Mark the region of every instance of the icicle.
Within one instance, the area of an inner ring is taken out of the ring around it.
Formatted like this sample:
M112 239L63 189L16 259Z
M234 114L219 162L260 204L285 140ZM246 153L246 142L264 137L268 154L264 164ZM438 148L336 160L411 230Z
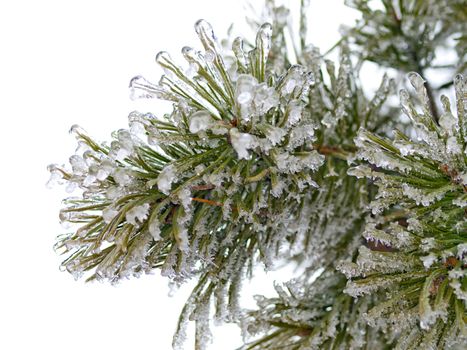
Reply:
M205 68L205 62L200 52L190 47L186 46L182 48L182 54L187 61L192 65L196 67L196 71L197 71L201 68Z
M430 106L430 100L427 91L425 87L425 81L418 73L414 72L410 72L407 76L411 84L415 89L417 94L421 101L423 105L423 109L425 114L425 118L430 118L429 122L433 122L434 118L433 113ZM424 125L429 125L427 121Z
M115 166L110 160L104 159L99 166L96 176L97 180L102 181L103 181L114 171L115 167Z
M172 96L166 91L161 87L151 83L142 76L136 76L130 80L129 86L130 90L130 98L133 100L143 98L155 98L167 100L174 100L173 96Z
M441 95L440 99L442 103L444 112L441 116L439 120L439 122L440 126L445 130L444 134L447 135L452 135L454 132L459 130L459 126L458 121L454 116L451 111L451 108L449 98L445 95Z
M269 53L271 49L272 26L268 23L264 23L260 28L257 34L256 39L256 45L258 56L258 73L259 81L265 81L265 68Z
M425 82L426 82L418 73L414 72L410 72L407 76L411 84L415 89L417 93L417 95L422 96L426 96Z
M256 78L250 75L244 74L238 77L236 84L236 92L237 96L236 100L241 106L248 104L253 99L254 89L258 83Z
M173 61L168 52L164 51L160 51L156 56L156 62L163 68L169 71L169 72L173 72L175 73L180 71L178 67Z
M219 47L213 30L211 25L205 19L199 19L195 24L195 30L199 37L206 51L211 51L215 53L219 53Z
M441 115L441 116L439 120L439 123L441 127L445 130L448 135L452 135L453 134L453 130L457 125L457 121L455 117L450 112L446 112Z
M77 124L73 124L75 125L72 125L69 131L69 133L73 135L78 138L82 136L87 134L85 130L78 125Z
M238 37L233 41L232 46L232 51L233 51L236 58L242 69L245 70L247 69L248 65L247 55L245 53L243 49L243 41L241 37Z
M258 83L255 77L245 74L243 74L238 77L236 84L235 94L235 98L240 110L241 118L247 121L250 120L253 113L253 108L252 103L254 96L256 87Z

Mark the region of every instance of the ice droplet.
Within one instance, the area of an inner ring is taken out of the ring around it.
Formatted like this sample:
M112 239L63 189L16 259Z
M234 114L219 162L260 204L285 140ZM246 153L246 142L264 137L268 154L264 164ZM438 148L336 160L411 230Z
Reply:
M424 88L425 81L418 73L414 72L410 72L407 76L411 84L415 89L418 92L423 90Z
M159 190L163 193L167 195L170 193L171 188L172 184L175 180L176 173L175 168L173 165L168 165L161 171L157 179L157 185Z
M190 47L186 46L182 48L182 54L187 61L192 65L192 68L194 65L196 71L201 67L205 66L205 63L203 58L200 52Z
M264 81L265 75L265 68L271 47L272 27L270 23L264 23L260 28L257 34L256 39L256 47L258 51L259 55L259 64L260 76L262 77L259 79Z
M114 166L112 162L110 160L106 160L106 159L102 161L97 172L96 177L98 180L102 181L106 179L112 172L114 170Z
M305 67L300 65L294 65L289 68L286 74L281 85L281 90L284 95L294 94L294 97L298 97L305 93L312 84L314 80L311 73L307 72Z
M136 76L131 79L129 84L130 92L130 99L134 100L142 98L160 98L165 92L161 87L154 84L150 82L141 76Z
M197 133L201 131L204 131L210 128L214 120L213 119L209 113L210 112L204 111L198 111L193 114L190 118L189 125L189 129L191 133Z
M212 51L211 50L207 50L205 53L204 57L206 62L211 63L213 63L216 58L216 54Z
M250 157L248 150L256 146L255 140L254 136L247 133L240 133L237 128L232 128L230 131L230 137L232 145L238 155L239 159L249 159Z
M82 183L83 186L87 187L91 185L95 182L96 178L94 175L90 174L88 174L85 178Z
M258 48L260 47L269 52L271 45L272 29L272 25L269 23L266 23L262 24L257 34L256 39L256 45Z
M236 91L235 89L236 100L239 106L241 116L245 120L249 120L253 113L253 109L252 102L254 97L255 89L258 84L258 82L254 76L243 74L238 77L236 84Z
M199 19L195 24L195 30L201 41L206 51L210 50L216 53L218 52L217 38L216 38L212 27L210 23L203 19Z
M403 89L402 88L399 92L399 96L401 104L405 107L410 101L410 96L407 90Z
M414 88L415 89L418 96L425 106L429 106L429 100L427 92L425 86L425 82L426 82L418 73L414 72L410 72L407 76L411 84Z
M169 70L172 71L176 70L177 68L168 52L164 51L160 51L156 56L156 61L161 67Z
M238 38L235 38L232 44L232 50L235 56L240 64L241 65L245 67L247 66L247 60L246 55L243 49L243 39L240 37L236 37Z
M441 95L440 99L443 106L444 111L447 113L451 113L451 104L449 99L445 94Z
M457 98L457 99L461 101L465 101L465 94L463 98L463 94L462 96L464 89L464 78L462 74L457 74L454 78L454 84L456 92Z
M70 127L69 133L77 137L81 135L85 135L86 133L86 131L78 125L76 124L75 124Z

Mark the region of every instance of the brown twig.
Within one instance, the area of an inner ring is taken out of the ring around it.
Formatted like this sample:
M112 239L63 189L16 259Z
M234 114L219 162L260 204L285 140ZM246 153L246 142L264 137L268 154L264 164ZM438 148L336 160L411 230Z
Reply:
M194 191L196 191L209 190L215 188L215 186L211 184L208 184L204 185L193 186L190 188Z
M333 146L317 145L316 148L319 153L325 155L329 155L337 153L342 153L342 151L340 148Z
M223 206L223 204L219 202L217 202L210 200L202 198L201 198L194 197L190 199L193 201L197 201L198 202L207 204L215 206Z

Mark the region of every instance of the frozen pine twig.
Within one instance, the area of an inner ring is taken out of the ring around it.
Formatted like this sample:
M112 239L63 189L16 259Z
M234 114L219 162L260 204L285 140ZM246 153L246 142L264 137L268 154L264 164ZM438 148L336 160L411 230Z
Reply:
M182 311L173 343L175 348L183 348L187 322L196 322L195 349L205 349L211 340L210 322L236 322L242 327L246 349L446 349L467 347L467 220L467 139L465 65L465 8L460 1L379 1L379 7L366 0L347 2L362 14L354 28L342 28L338 60L332 61L306 40L308 1L301 1L298 33L294 33L289 9L267 0L262 18L250 18L256 35L235 38L230 48L221 45L209 23L201 19L194 25L201 49L182 47L184 63L173 60L168 52L160 52L155 59L165 72L157 84L138 76L130 81L131 98L155 98L172 102L173 109L161 116L131 112L128 128L113 132L111 143L98 142L76 125L70 130L81 146L66 166L50 165L50 184L59 183L78 195L66 199L59 218L70 231L58 237L55 248L64 256L62 267L76 278L114 282L158 270L175 284L194 279L196 284ZM253 276L253 268L275 269L279 262L298 265L303 274L284 284L276 283L277 298L257 297L258 310L243 310L240 299L242 283ZM423 75L439 69L439 49L452 51L452 61L443 66L453 74L453 99L441 94L441 90ZM378 64L385 72L377 89L369 94L360 73L368 61ZM412 89L399 91L400 106L392 102L398 79L404 73Z

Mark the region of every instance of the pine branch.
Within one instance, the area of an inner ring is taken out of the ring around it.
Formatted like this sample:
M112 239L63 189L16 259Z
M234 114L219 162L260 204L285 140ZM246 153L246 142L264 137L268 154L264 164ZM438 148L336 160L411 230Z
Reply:
M367 0L353 0L352 5L362 13L362 19L354 29L348 29L335 47L340 49L339 62L332 62L306 41L306 0L301 1L298 37L290 29L289 10L268 0L262 19L249 19L257 31L254 40L236 38L230 47L221 48L211 26L202 19L194 25L203 50L185 47L181 50L189 69L183 68L165 52L158 53L156 61L166 72L157 85L138 75L130 81L132 98L155 98L173 102L173 109L162 117L134 112L129 115L129 129L113 132L111 144L96 142L80 127L71 128L81 147L66 166L50 165L51 181L65 184L70 192L78 189L80 196L66 199L59 218L72 231L57 238L56 248L66 256L61 266L76 278L85 276L88 280L107 280L113 283L157 269L177 285L194 278L198 282L182 310L173 343L175 348L182 348L188 320L196 325L195 349L205 349L211 338L210 321L243 323L245 335L255 337L244 349L395 349L463 347L467 342L467 277L466 272L467 140L466 90L463 75L457 75L454 81L457 114L455 118L448 97L441 96L442 112L438 111L435 100L437 91L419 75L434 67L435 50L453 38L457 41L448 47L457 53L459 64L447 64L462 72L465 62L465 10L461 0L446 2L403 0L397 2L382 0L383 10L373 10ZM271 270L279 260L302 265L304 275L281 286L276 284L277 298L258 297L259 310L243 312L240 305L241 286L257 265ZM362 62L348 45L364 52L363 59L402 71L416 70L408 76L418 98L420 112L407 91L400 92L402 110L411 120L411 127L400 123L396 110L388 100L396 84L385 75L380 86L371 98L363 92L359 71ZM396 129L393 139L388 137L390 129Z
M364 315L373 304L372 297L362 298L355 302L347 295L342 292L345 285L345 279L337 274L332 269L323 272L314 282L310 282L305 279L291 281L282 286L276 284L277 297L268 299L257 296L258 310L249 311L243 322L242 327L248 337L254 337L258 332L264 335L258 339L252 341L244 346L243 350L255 350L266 349L270 350L289 349L295 350L314 349L391 349L391 341L386 340L385 334L373 330L365 324Z
M379 189L377 198L371 205L375 217L368 223L363 236L367 241L385 245L392 249L383 251L362 246L355 263L345 263L339 268L350 278L345 291L351 296L376 295L384 298L368 312L368 323L387 332L402 333L400 348L450 348L464 344L467 340L466 316L464 306L467 299L465 249L467 241L466 200L464 176L467 172L465 108L466 90L463 76L457 76L455 80L457 103L457 119L451 112L449 100L445 95L441 98L444 110L438 124L434 123L428 105L424 104L422 113L418 112L406 91L401 90L401 103L404 113L411 119L420 141L416 141L396 131L394 140L385 139L364 130L360 131L357 144L360 148L359 157L377 166L377 170L361 165L350 171L354 176L374 179ZM409 77L420 101L427 101L423 79L412 72ZM405 212L406 221L380 221L381 213L391 213L396 208L402 208ZM403 329L399 321L411 314L411 328Z

